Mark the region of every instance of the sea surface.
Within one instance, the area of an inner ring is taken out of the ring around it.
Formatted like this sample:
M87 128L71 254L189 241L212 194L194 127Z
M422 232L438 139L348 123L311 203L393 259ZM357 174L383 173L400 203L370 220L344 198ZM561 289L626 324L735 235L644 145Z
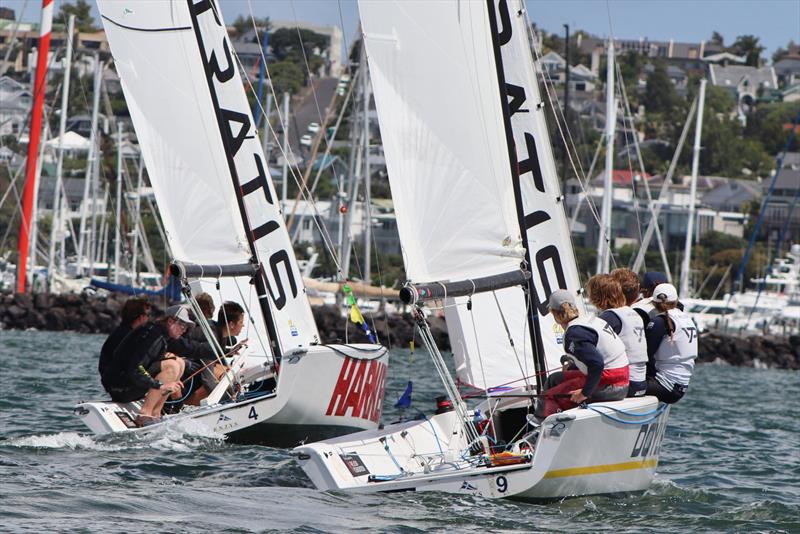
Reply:
M317 492L286 450L228 444L218 436L172 432L144 439L128 437L92 438L71 411L77 401L104 397L95 369L104 336L40 332L0 331L0 532L242 532L265 531L320 532L618 532L800 532L800 373L709 365L698 367L688 396L673 408L654 485L644 495L574 498L548 504L490 500L436 493L359 495ZM414 382L414 406L429 413L441 389L425 352L393 349L384 419L390 421L398 415L393 406L409 379Z

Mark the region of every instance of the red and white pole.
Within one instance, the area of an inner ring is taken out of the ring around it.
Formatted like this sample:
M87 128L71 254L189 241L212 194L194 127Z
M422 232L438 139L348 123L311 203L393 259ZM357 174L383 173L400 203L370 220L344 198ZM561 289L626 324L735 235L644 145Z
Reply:
M34 89L34 95L28 145L27 149L26 180L23 193L22 204L23 209L18 244L17 279L17 291L21 293L26 291L27 279L27 267L30 243L31 219L37 184L36 184L38 148L42 129L42 121L44 97L46 90L46 79L53 15L53 0L43 0Z

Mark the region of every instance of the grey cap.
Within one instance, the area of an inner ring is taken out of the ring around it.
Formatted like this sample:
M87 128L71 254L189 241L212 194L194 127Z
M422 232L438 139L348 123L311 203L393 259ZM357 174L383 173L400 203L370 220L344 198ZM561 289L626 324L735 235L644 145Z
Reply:
M191 320L188 310L185 306L181 305L173 305L165 310L165 314L167 317L171 317L175 318L188 325L195 325L195 322Z
M561 309L563 304L567 303L577 308L576 300L570 291L563 289L557 289L551 293L548 303L548 309Z

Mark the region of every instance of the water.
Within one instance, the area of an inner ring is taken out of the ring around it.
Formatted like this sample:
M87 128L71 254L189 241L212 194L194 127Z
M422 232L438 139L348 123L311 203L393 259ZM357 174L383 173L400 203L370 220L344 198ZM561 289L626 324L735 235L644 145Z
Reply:
M215 436L189 431L173 431L149 438L122 436L100 439L91 437L70 411L78 400L103 397L96 374L96 361L104 337L64 333L0 331L0 532L117 532L121 531L188 532L239 532L264 531L329 532L355 531L416 532L430 531L483 532L556 531L674 532L727 531L800 532L800 421L795 413L800 395L800 373L706 365L698 368L689 395L673 409L655 484L645 495L621 497L582 497L544 505L427 493L360 495L317 493L287 451L256 446L234 446ZM440 389L425 353L419 352L412 358L407 350L393 352L385 413L389 421L396 414L392 406L409 379L414 380L414 406L429 412Z

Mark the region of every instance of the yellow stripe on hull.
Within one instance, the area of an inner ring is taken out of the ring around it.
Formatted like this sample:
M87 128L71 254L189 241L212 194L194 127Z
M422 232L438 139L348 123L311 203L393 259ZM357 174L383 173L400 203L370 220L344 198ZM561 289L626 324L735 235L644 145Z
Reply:
M549 471L542 477L546 479L596 474L648 468L655 468L658 462L657 458L645 459L647 460L633 461L620 463L581 467L560 469Z

